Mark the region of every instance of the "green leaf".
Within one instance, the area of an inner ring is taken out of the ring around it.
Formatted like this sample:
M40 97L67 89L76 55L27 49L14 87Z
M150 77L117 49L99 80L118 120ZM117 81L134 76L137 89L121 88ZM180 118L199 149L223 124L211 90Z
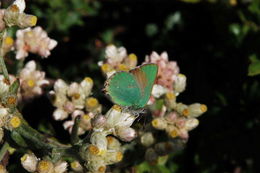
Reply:
M137 173L141 173L150 172L150 165L146 162L142 162L142 163L136 166L137 172Z
M248 76L254 76L260 74L260 60L258 59L256 55L251 55L249 58L251 62L248 68Z
M24 139L18 132L14 131L11 132L11 137L16 143L17 144L22 147L27 147L27 145Z

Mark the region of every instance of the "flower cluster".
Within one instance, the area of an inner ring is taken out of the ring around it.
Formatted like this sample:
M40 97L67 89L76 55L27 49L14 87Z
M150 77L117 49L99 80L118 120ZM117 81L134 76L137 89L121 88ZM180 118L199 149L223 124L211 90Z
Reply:
M50 54L50 50L51 50L57 45L57 41L54 40L49 38L47 35L46 31L45 31L40 27L39 26L34 28L33 29L29 28L22 30L18 30L16 34L17 40L16 39L15 46L17 51L16 55L16 59L23 59L28 56L28 52L34 53L39 55L45 58L49 56Z
M24 13L25 7L25 1L23 0L15 0L12 5L11 5L6 9L1 9L0 12L0 31L2 31L7 28L13 26L17 26L21 28L32 27L30 26L35 26L37 21L37 17L32 15L29 15Z
M91 143L85 147L82 148L82 157L86 160L88 160L86 166L90 172L101 172L99 173L105 172L107 164L108 165L114 164L121 161L123 157L124 150L119 141L114 137L116 137L123 141L129 142L133 140L136 136L136 132L131 126L136 118L135 116L127 112L122 111L118 105L114 105L105 115L99 115L95 117L92 123L93 127L94 127L93 132L91 135L90 141Z
M57 80L54 85L54 90L49 93L54 97L53 104L56 108L53 114L54 120L65 120L71 114L72 120L64 122L64 128L69 130L71 132L74 123L74 119L79 116L81 117L81 122L79 131L79 134L83 134L86 130L90 130L92 128L91 123L91 119L93 119L95 115L101 112L101 106L96 98L91 97L91 92L93 85L93 79L87 77L79 83L74 82L69 85L61 79Z
M126 50L124 47L120 47L118 48L114 45L110 45L106 47L105 54L105 58L107 58L103 61L101 61L97 64L102 67L101 68L102 72L108 77L110 76L117 71L128 71L133 68L136 67L137 63L137 56L134 54L130 54L128 55Z
M33 153L28 153L30 154L26 154L21 157L21 163L24 169L25 169L29 172L46 173L65 173L67 170L68 165L67 162L61 160L54 163L48 160L41 160L34 155Z

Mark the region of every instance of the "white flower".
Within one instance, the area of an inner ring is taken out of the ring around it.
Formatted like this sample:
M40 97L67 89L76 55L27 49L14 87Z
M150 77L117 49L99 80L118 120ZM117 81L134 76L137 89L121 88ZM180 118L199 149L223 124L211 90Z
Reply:
M174 91L176 94L177 95L185 90L186 84L186 76L182 74L178 74L175 81L174 86Z
M107 46L107 47L105 51L105 56L109 64L114 65L116 65L122 62L125 57L127 56L127 52L125 48L124 47L120 47L118 48L114 45L111 45Z
M63 120L67 118L68 117L68 113L62 109L56 109L53 114L54 119L57 120Z
M187 119L187 121L185 123L184 128L189 131L195 128L199 125L199 123L198 119L194 118L189 118L191 119Z
M152 95L156 98L158 98L164 94L169 90L160 85L156 84L153 86L152 93Z
M37 164L38 162L38 158L33 154L25 154L21 159L21 163L24 169L25 169L29 172L33 172L36 171Z
M104 132L99 132L97 131L92 133L90 141L91 143L92 144L96 146L102 151L106 151L107 149L107 141L106 136L108 135Z
M45 79L45 72L39 71L36 70L36 65L35 61L31 60L33 61L29 61L21 71L19 75L21 84L21 92L22 96L26 98L30 98L37 95L41 95L42 93L42 89L41 87L46 84L49 84L49 81Z
M26 5L25 6L25 1L23 0L15 0L13 3L13 5L15 5L19 8L19 12L21 13L24 12Z
M55 162L54 168L54 172L52 173L63 173L67 171L68 164L66 164L68 163L64 161L60 161L56 163Z
M23 59L28 56L28 52L34 53L38 54L43 57L46 58L50 55L50 50L51 50L57 45L57 41L53 40L48 37L46 32L40 27L36 27L33 29L29 28L22 30L18 30L16 34L17 38L15 45L17 50L16 59Z

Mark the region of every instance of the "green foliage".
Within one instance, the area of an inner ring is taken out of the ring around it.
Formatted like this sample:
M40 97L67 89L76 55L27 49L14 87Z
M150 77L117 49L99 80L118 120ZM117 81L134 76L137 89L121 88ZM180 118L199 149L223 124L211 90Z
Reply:
M259 75L260 73L260 61L257 57L256 55L251 55L249 59L250 59L251 62L248 68L248 75L251 76Z

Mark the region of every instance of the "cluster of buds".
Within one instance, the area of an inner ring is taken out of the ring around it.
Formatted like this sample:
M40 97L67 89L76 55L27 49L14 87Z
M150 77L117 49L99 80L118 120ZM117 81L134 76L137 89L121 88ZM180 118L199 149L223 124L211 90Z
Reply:
M49 38L46 32L39 26L32 29L31 28L27 28L22 30L18 30L16 33L16 37L17 37L15 44L15 49L17 50L16 55L16 59L23 59L28 56L28 52L34 53L39 55L44 58L47 58L50 54L50 50L51 50L57 45L57 41L54 40Z
M93 119L95 115L100 113L102 108L97 99L91 96L91 92L93 85L93 79L87 77L79 83L74 82L69 85L61 79L57 80L54 85L54 90L49 93L54 97L53 104L56 108L53 114L54 120L63 120L67 118L71 114L72 120L64 122L64 126L66 130L67 129L71 132L74 123L74 119L79 116L81 117L80 127L78 133L83 134L86 130L90 130L92 128L91 123L91 119Z
M188 139L188 132L198 126L199 122L197 117L204 113L207 109L206 105L202 104L196 103L190 105L186 105L182 103L177 103L176 98L179 94L185 90L186 84L186 76L179 73L179 68L175 61L168 61L168 56L166 52L164 52L160 55L155 52L154 51L151 55L146 57L146 62L155 63L158 65L158 76L152 91L152 96L149 102L151 104L152 116L153 114L152 126L157 129L161 130L165 130L170 137L173 138L179 137L183 139Z
M19 74L20 84L20 93L23 99L29 99L35 96L41 95L43 93L42 88L42 86L50 84L49 83L49 81L45 79L45 72L36 70L36 62L32 60L30 60L20 72Z
M32 15L29 15L24 13L25 5L25 1L23 0L16 0L6 9L1 9L0 12L0 32L4 30L5 28L13 26L17 26L21 28L32 27L30 26L35 26L35 25L37 21L37 17Z
M41 160L34 155L33 153L31 153L23 155L20 160L21 160L21 165L22 163L23 168L29 172L40 173L65 173L67 170L68 165L67 162L61 160L54 163L48 160Z
M83 147L82 148L82 157L87 161L86 166L90 172L101 172L99 173L105 172L107 165L116 164L114 163L120 162L123 158L123 148L120 143L115 137L118 137L121 141L129 142L133 140L136 136L136 132L131 126L136 118L135 116L127 112L122 111L118 105L114 105L105 115L99 115L94 118L92 122L93 127L93 132L90 139L91 143Z
M133 68L136 67L137 63L137 56L134 54L130 54L128 55L126 50L124 47L120 47L118 48L114 45L110 45L106 47L105 54L105 58L107 58L103 61L101 61L97 64L102 67L101 68L102 72L108 77L112 75L114 73L118 71L128 71Z

